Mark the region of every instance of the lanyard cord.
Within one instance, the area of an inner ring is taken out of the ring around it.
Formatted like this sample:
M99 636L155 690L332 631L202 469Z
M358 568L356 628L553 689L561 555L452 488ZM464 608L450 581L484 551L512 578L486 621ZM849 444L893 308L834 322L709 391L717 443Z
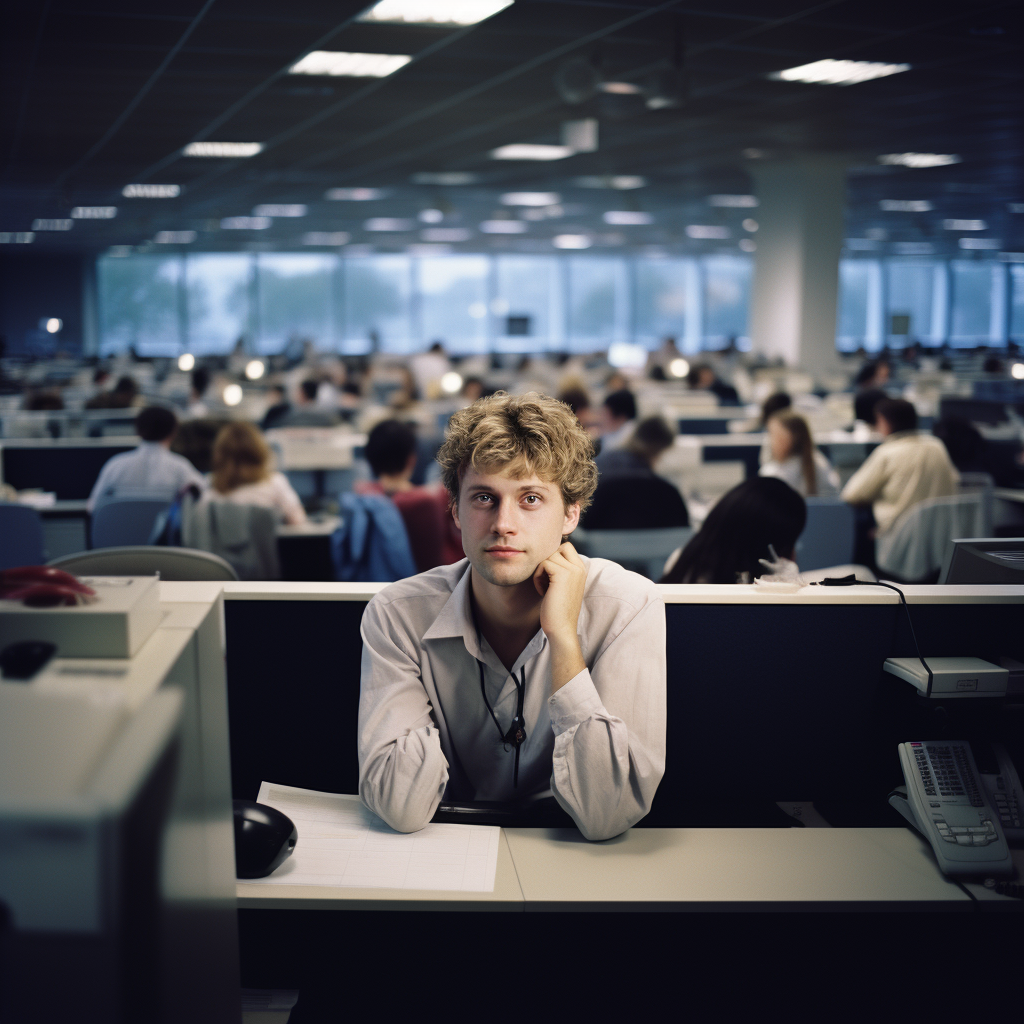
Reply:
M517 707L515 716L508 731L503 732L496 714L486 695L483 663L478 661L481 691L482 696L507 752L510 743L514 746L515 750L513 784L515 789L518 784L518 773L520 754L520 748L526 737L524 721L525 665L521 667L521 677L518 681L512 673L512 678L517 690Z

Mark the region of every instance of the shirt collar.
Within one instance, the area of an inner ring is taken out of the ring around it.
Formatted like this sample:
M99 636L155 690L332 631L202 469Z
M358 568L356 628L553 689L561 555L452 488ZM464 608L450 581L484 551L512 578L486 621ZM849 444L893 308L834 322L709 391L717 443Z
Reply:
M890 434L885 438L883 440L883 444L891 441L903 439L916 436L919 432L918 430L914 429L897 431Z

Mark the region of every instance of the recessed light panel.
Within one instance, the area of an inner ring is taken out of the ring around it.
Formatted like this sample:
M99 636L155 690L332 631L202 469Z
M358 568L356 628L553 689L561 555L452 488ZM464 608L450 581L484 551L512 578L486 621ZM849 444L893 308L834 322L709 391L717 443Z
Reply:
M907 152L879 155L878 160L881 164L897 166L905 166L909 168L927 168L955 164L961 162L961 157L954 154L944 154Z
M614 225L647 225L652 223L654 219L651 214L637 211L608 211L604 213L603 218L606 223Z
M263 144L256 142L223 142L202 141L190 143L182 149L183 156L207 158L248 158L256 155L263 150Z
M74 208L71 212L72 219L111 219L117 216L117 207L113 206L80 206Z
M491 150L492 159L515 160L551 161L566 158L573 155L575 150L567 146L536 144L511 144Z
M560 194L551 192L512 192L503 194L501 198L502 204L510 206L541 207L557 204L561 201Z
M179 197L181 190L180 184L161 184L135 183L126 185L122 190L122 195L127 198L157 198L164 199Z
M73 221L69 219L38 218L33 221L32 228L32 232L43 231L70 231L73 225Z
M714 207L727 208L754 208L758 206L758 200L756 196L750 195L726 194L716 194L708 197L708 204Z
M580 234L563 234L554 237L552 242L555 247L561 249L585 249L591 247L592 241L589 236Z
M189 244L195 241L197 237L197 232L193 230L185 230L177 231L167 230L158 232L154 237L153 241L158 244Z
M307 216L307 206L303 204L262 204L254 208L253 215L258 217L283 218L294 218Z
M335 51L312 51L291 67L288 73L322 76L369 78L381 78L389 76L411 61L411 55L400 55Z
M302 242L304 245L315 246L328 246L332 247L343 246L349 241L350 237L349 232L324 232L309 232L303 235Z
M490 17L511 5L514 0L381 0L357 20L375 22L458 26L473 25Z
M932 210L933 206L931 202L926 200L890 200L880 200L880 209L887 212L928 212Z
M641 176L633 175L615 175L611 176L582 176L574 178L573 182L577 187L598 189L605 188L621 190L627 190L644 187L647 183L647 179Z
M972 219L946 219L942 222L944 230L953 231L985 231L987 228L987 224L984 220Z
M236 216L224 218L220 221L220 228L227 230L264 230L269 228L272 223L272 218L263 216Z
M465 228L452 227L450 228L428 228L421 231L420 237L424 242L435 243L455 243L468 241L472 236L472 232Z
M505 220L499 219L481 222L479 226L480 231L487 234L518 234L527 232L527 224L522 221L509 219Z
M958 243L959 247L966 250L999 250L1002 246L1001 240L997 239L981 238L961 238Z
M421 172L413 175L411 179L414 184L448 186L463 186L476 183L479 179L479 175L467 172Z
M0 232L0 244L29 244L33 242L35 236L33 232Z
M873 62L829 59L824 59L804 65L773 73L767 76L772 79L810 84L822 84L846 86L911 70L909 64L889 64Z
M685 229L687 236L694 239L709 240L717 240L728 239L731 233L727 227L715 225L687 225Z
M384 195L383 190L372 188L331 188L325 194L325 198L334 201L371 201L381 199Z
M403 218L392 218L382 217L380 218L370 218L364 222L364 230L374 232L402 232L412 230L415 226L415 221Z

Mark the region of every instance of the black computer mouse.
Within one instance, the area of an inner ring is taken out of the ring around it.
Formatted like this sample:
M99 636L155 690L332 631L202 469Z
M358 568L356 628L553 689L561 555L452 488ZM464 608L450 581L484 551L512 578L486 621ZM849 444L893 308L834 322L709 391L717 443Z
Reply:
M236 876L240 879L259 878L267 876L283 863L292 852L297 841L297 830L292 820L280 811L268 805L246 800L234 800L234 823Z
M4 678L22 681L28 681L49 661L56 651L56 645L43 641L20 641L5 647L0 654L0 672Z

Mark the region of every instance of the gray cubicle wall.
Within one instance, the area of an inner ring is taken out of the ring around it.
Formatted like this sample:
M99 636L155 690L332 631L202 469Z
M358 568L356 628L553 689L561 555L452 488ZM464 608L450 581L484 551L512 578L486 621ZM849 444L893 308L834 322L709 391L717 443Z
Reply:
M989 735L1006 727L1002 701L961 702L940 712L881 669L885 658L915 653L904 614L894 593L868 588L801 595L762 595L747 587L663 587L667 602L668 722L666 774L645 826L778 824L772 812L775 800L813 800L843 825L899 825L885 801L889 789L902 781L895 744L914 735L931 739L950 729ZM359 619L373 588L323 584L272 585L227 584L225 605L233 789L235 797L254 798L262 780L336 792L357 791L356 734L360 654ZM1024 587L973 588L907 587L915 630L925 652L937 656L968 654L992 659L1006 654L1024 661Z

